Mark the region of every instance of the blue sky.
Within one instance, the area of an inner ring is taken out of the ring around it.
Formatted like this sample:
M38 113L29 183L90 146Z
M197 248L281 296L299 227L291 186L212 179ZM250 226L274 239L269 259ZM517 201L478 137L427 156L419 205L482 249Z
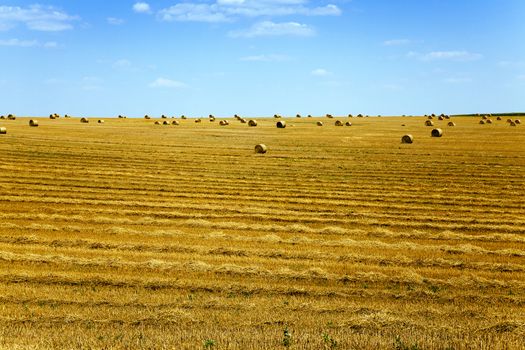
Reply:
M94 116L129 115L231 115L235 113L249 116L311 114L382 114L469 113L525 110L525 1L519 0L215 0L88 1L41 0L36 1L0 1L0 114L43 115L53 113Z

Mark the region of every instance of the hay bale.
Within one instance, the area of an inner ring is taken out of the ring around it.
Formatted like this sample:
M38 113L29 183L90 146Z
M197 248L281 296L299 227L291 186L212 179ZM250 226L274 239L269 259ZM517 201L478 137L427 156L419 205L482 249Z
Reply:
M488 118L488 116L487 115L483 115L482 118L483 120L487 120Z
M427 117L428 120L432 120L434 118L432 115L430 116Z
M443 116L439 116L438 119L439 120L444 120L444 117Z
M230 123L226 120L222 120L219 122L219 125L224 126L230 125L228 124Z
M105 121L101 119L100 119L96 122L99 124L104 124Z
M521 120L519 119L517 119L513 122L516 124L521 124Z
M161 124L160 121L158 121L158 120L153 123L156 125L160 125Z
M434 124L432 120L427 120L425 123L426 126L434 126Z
M353 118L353 115L352 114L348 114L348 118Z
M328 118L332 118L334 117L330 114L326 114L326 117Z
M448 124L447 125L451 127L455 126L456 124L453 122L448 122Z
M167 116L163 114L162 116L161 114L161 119L167 119L168 117Z
M286 122L284 121L279 121L276 123L276 127L279 128L286 128Z
M506 120L507 123L509 123L513 122L513 120L509 118L509 119Z
M6 118L3 114L2 116L1 114L0 119L5 120Z
M54 114L50 114L49 117L49 119L53 119L52 120L56 119L55 115Z
M7 134L7 129L4 127L0 127L0 134Z
M215 117L211 114L209 114L208 118L211 119L215 119Z
M345 123L345 126L352 126L352 123L348 121Z
M301 116L302 115L298 114L297 113L296 118L301 118Z
M512 121L508 124L511 126L516 126L516 123L513 121Z
M503 119L499 116L495 119L499 121Z
M277 119L280 118L281 118L281 116L277 114L273 114L275 115L273 117Z
M336 126L343 126L344 125L342 121L338 120L336 120L335 125Z
M64 117L65 118L70 119L71 117L71 116L66 114Z
M86 118L84 117L80 119L80 122L83 123L89 123L89 120Z
M240 118L239 121L244 124L248 122L247 121L245 118Z
M188 118L184 115L181 115L181 119L186 119Z
M358 114L357 117L359 118L363 118L363 115L362 114Z
M249 119L248 125L251 127L256 127L257 125L257 121L252 119L250 121Z
M201 119L199 118L197 118L197 120L196 118L194 122L197 123L201 123Z
M263 154L267 152L267 146L264 144L259 144L255 146L255 153L259 154Z
M164 120L162 124L165 125L170 125L170 122L166 120L165 121Z
M11 114L10 113L7 117L8 120L16 120L16 116L15 116Z
M38 125L39 125L37 120L30 119L32 120L29 121L29 125L32 127L38 127Z
M445 115L444 118L444 119L448 119L446 120L450 119L450 116L449 115Z
M209 118L210 123L211 122L214 122L215 121L215 117L211 118Z
M483 119L479 121L479 124L483 125L484 123L485 125L485 119L484 121Z
M409 144L413 143L413 136L411 134L407 134L405 135L401 138L401 142L404 143Z
M317 126L323 126L323 122L319 121L315 124L317 124Z
M235 119L239 120L241 117L237 114L235 114L234 117Z
M444 134L443 133L442 129L438 128L431 130L431 136L434 137L440 137Z
M492 124L493 123L491 119L487 119L485 122L488 124Z
M144 118L145 119L149 120L150 119L152 118L148 115L145 115Z
M307 118L312 118L312 116L313 115L309 114L308 113Z
M174 120L170 123L173 125L179 125L180 124L179 121L175 120Z

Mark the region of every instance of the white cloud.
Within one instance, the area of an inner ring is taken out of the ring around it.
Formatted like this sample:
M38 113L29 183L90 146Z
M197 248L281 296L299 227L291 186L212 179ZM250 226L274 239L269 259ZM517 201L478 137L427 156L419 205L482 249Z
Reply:
M275 62L286 61L290 59L290 57L285 55L269 54L265 55L259 55L245 56L240 58L241 61L262 62Z
M124 23L125 21L123 19L114 17L109 17L106 19L109 24L114 25L120 25Z
M0 30L8 30L21 23L31 30L44 31L61 31L71 29L73 28L72 22L80 19L76 16L72 16L51 6L31 5L26 7L14 6L0 6Z
M151 13L151 9L149 4L145 2L138 2L134 4L132 8L134 12L139 13Z
M183 2L167 8L163 9L158 12L158 19L165 21L188 21L211 22L227 22L243 17L278 16L300 15L311 16L336 16L341 14L341 10L336 5L330 4L319 7L308 7L305 0L218 0L212 3L195 2Z
M392 40L387 40L383 42L383 45L386 46L398 46L407 45L412 43L412 41L408 39L390 39Z
M472 61L481 59L484 56L478 53L472 53L464 50L462 51L435 51L427 53L420 53L411 51L406 56L410 58L415 58L422 61L435 61L440 60L463 61Z
M156 79L156 80L149 84L149 87L154 88L182 88L187 86L183 83L178 81L172 80L165 78L160 77Z
M33 47L55 48L59 45L55 42L47 42L43 43L43 44L36 40L22 40L14 38L12 39L0 40L0 46L17 47L25 47L23 48Z
M327 70L323 68L318 68L311 71L311 75L317 76L320 77L328 76L332 74L332 73Z
M315 30L311 27L305 24L294 22L277 23L269 21L257 22L249 28L244 30L230 32L229 35L236 38L241 37L246 38L250 38L264 36L299 36L306 37L315 35Z

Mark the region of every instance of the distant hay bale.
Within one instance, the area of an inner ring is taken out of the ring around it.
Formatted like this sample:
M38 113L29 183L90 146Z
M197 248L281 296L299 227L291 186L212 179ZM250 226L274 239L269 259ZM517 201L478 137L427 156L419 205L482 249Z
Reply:
M211 122L214 122L215 121L215 117L211 117L213 118L209 118L210 123Z
M413 136L411 134L407 134L405 135L401 138L401 142L404 143L409 144L413 143Z
M444 120L444 117L443 116L439 116L438 119L439 120Z
M521 124L521 120L519 119L517 119L513 122L516 124Z
M188 118L184 115L181 115L181 119L186 119Z
M148 115L145 115L144 118L145 119L149 120L150 119L152 118Z
M65 118L69 118L67 119L71 118L71 116L66 114L64 117Z
M487 115L483 115L482 118L483 120L487 120L488 118L488 116Z
M197 123L201 123L201 119L199 118L197 118L197 120L196 118L194 122Z
M127 117L123 115L119 115L118 118L121 119L126 119ZM148 119L150 118L145 118Z
M516 123L513 121L512 121L508 124L511 126L516 126Z
M284 121L279 121L276 123L276 127L279 128L286 128L286 122Z
M3 114L2 116L1 114L0 119L5 120L6 118Z
M348 114L349 119L350 118L353 118L353 115L352 114Z
M431 117L435 118L433 117L435 117L437 116L433 113L432 112Z
M509 118L509 119L506 120L507 123L509 123L513 122L513 120Z
M99 124L103 124L104 122L104 120L100 119L97 121Z
M487 119L485 122L488 124L492 124L493 123L491 119Z
M248 122L247 121L245 118L240 118L239 121L244 124Z
M338 120L336 120L335 125L336 126L343 126L344 125L342 121Z
M445 119L450 119L450 116L449 115L445 115L444 118Z
M16 120L16 116L15 116L12 114L8 114L7 119L10 120Z
M503 119L499 116L495 119L499 121Z
M257 125L257 121L252 119L250 121L249 119L248 125L251 127L256 127Z
M38 125L39 125L37 120L30 119L32 120L29 121L29 125L32 127L38 127Z
M456 125L455 123L451 121L450 123L449 121L447 125L452 127Z
M323 126L323 122L319 121L315 124L317 124L317 126Z
M352 126L352 123L348 121L345 123L345 126Z
M89 123L89 120L86 118L84 117L80 119L80 122L83 123Z
M234 117L235 119L239 120L241 117L237 114L235 114Z
M170 122L166 120L165 121L164 120L162 124L165 125L170 125Z
M0 134L7 134L7 129L4 127L0 127Z
M174 120L170 123L173 125L179 125L180 124L179 121L175 120Z
M308 113L307 118L312 118L312 116L313 115L309 114Z
M163 114L164 115L161 115L162 120L163 119L167 119L168 117L167 116Z
M334 117L330 114L326 114L326 117L328 118L332 118Z
M277 114L273 114L275 115L272 117L277 118L281 118L281 116Z
M160 125L161 124L160 121L158 121L158 120L153 123L156 125Z
M302 115L298 114L297 113L296 118L301 118L301 116Z
M255 153L259 154L263 154L267 152L267 146L264 144L259 144L255 146Z
M54 119L52 120L56 119L55 115L54 114L50 114L49 117L49 119Z
M432 115L430 116L427 117L428 120L432 120L434 118Z
M208 118L211 119L215 119L215 117L211 114L209 114Z
M431 136L434 137L441 137L443 133L442 129L438 128L431 130Z
M483 119L479 121L479 124L483 125L484 123L485 125L485 119L484 121Z
M363 115L362 114L358 114L357 117L359 118L363 118Z
M230 123L226 120L222 120L219 122L219 125L224 126L230 125L228 124Z
M433 124L432 120L427 120L425 123L426 126L434 126L434 122Z

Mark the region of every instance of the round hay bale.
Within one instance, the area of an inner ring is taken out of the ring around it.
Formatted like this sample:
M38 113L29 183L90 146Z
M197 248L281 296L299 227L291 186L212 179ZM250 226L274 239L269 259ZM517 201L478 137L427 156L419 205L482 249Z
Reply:
M503 119L499 116L495 119L499 121Z
M5 120L7 118L3 115L1 115L0 118L1 119Z
M235 119L239 120L241 117L239 115L235 114L234 117Z
M148 115L145 115L144 118L145 119L149 120L150 119L152 118Z
M37 120L30 119L32 120L29 121L29 125L32 127L38 127L38 125L39 125Z
M181 115L181 119L186 119L188 118L184 115Z
M98 122L98 124L103 124L104 122L104 120L100 119L96 122Z
M164 115L161 115L162 120L163 119L167 119L168 117L167 116L163 114Z
M449 115L445 115L444 118L444 119L448 119L446 120L450 119L450 116Z
M160 125L161 124L160 121L158 121L158 120L153 123L156 125Z
M180 124L179 121L175 120L174 120L170 123L173 125L179 125Z
M280 118L281 118L281 116L277 114L273 114L275 115L273 117L277 119Z
M483 115L482 118L483 120L487 120L488 118L488 116L487 115Z
M509 118L509 119L506 120L507 123L509 123L513 122L513 120Z
M7 134L7 129L4 127L0 127L0 134Z
M425 123L426 126L434 126L434 122L433 124L432 120L427 120Z
M487 119L485 122L488 124L492 124L493 123L491 119Z
M484 121L483 119L479 121L479 124L483 125L484 123L485 125L485 119Z
M197 123L201 123L201 119L197 118L197 120L196 118L194 122Z
M439 120L444 120L444 117L443 116L439 116L438 119Z
M214 122L215 121L215 117L211 117L213 118L209 118L210 123L211 122Z
M443 133L442 129L438 128L431 130L431 136L434 137L441 137Z
M230 125L228 124L230 123L226 120L222 120L219 122L219 125L224 126Z
M519 119L517 119L513 122L516 124L521 124L521 120Z
M358 114L357 117L359 118L363 118L363 115L362 114Z
M164 120L162 124L165 125L170 125L170 122L166 120L165 121Z
M432 120L434 118L432 115L430 116L427 117L428 120Z
M312 118L312 115L310 114L308 114L307 118Z
M54 114L50 114L49 117L49 119L54 119L52 120L56 119L55 115Z
M256 127L257 125L257 121L252 119L250 121L249 119L248 125L251 127Z
M276 127L279 128L286 128L286 122L284 121L279 121L276 123Z
M65 118L69 118L67 119L71 118L71 116L66 114L64 117Z
M326 117L328 118L332 118L334 117L330 114L326 114Z
M319 121L315 124L317 124L317 126L323 126L323 122Z
M211 119L215 119L215 117L211 114L209 114L208 118Z
M448 124L447 125L452 127L456 125L454 122L448 122Z
M353 115L352 114L348 114L349 119L350 118L353 118Z
M407 134L405 135L401 138L401 142L404 143L409 144L413 143L413 136L411 134Z
M302 115L298 114L297 113L296 118L301 118L301 116Z
M352 126L352 123L348 121L345 123L345 126Z
M263 154L267 152L267 146L264 144L259 144L255 146L255 153L259 154Z
M16 120L16 116L12 115L13 114L8 114L7 119L10 120Z
M80 119L80 122L83 123L89 123L89 120L86 118L84 117Z
M516 123L513 121L512 121L508 124L511 126L516 126Z
M338 120L336 120L335 125L336 126L343 126L344 125L342 121Z
M239 121L244 124L248 122L247 121L245 118L240 118Z

